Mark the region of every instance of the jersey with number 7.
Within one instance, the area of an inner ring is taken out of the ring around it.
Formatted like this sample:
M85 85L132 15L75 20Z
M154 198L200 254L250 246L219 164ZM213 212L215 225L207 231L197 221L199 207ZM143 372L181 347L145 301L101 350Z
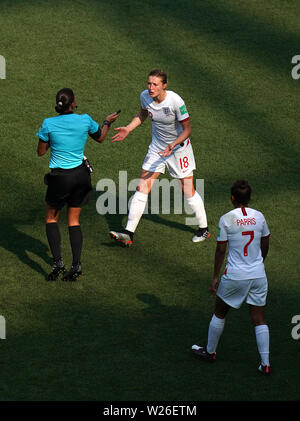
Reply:
M261 212L254 209L246 207L236 208L222 216L219 221L217 242L228 242L228 254L225 272L228 277L235 280L250 279L260 278L265 276L265 270L261 250L261 238L271 236L264 216Z

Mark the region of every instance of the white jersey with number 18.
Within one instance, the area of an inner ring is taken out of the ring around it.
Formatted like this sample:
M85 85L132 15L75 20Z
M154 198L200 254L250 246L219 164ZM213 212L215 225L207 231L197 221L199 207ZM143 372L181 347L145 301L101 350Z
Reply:
M264 216L261 212L254 209L246 207L241 208L236 208L222 216L219 221L217 242L228 242L228 253L225 274L230 278L234 280L251 279L260 278L266 276L261 250L261 238L271 236Z
M160 103L156 103L149 94L148 90L144 90L141 94L140 98L141 102L141 108L147 110L149 117L152 121L152 141L150 146L150 150L157 152L163 151L167 146L176 140L179 135L183 130L183 129L180 123L190 118L183 99L179 95L172 91L166 91L166 98ZM174 149L178 149L181 146L179 146Z

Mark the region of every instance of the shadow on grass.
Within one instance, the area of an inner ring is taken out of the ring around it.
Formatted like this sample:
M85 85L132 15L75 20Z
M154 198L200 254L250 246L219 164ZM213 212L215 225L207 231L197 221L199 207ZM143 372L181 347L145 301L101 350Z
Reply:
M24 264L28 266L33 270L43 275L43 276L47 275L44 269L35 261L29 257L28 252L38 257L43 260L48 264L52 264L52 260L49 256L49 251L48 246L41 241L23 232L17 227L18 223L14 222L9 219L1 219L1 227L0 246L7 250L8 252L12 253ZM20 225L24 225L21 222Z
M218 362L214 365L204 364L194 359L190 351L191 345L198 340L206 341L210 315L205 311L196 311L179 304L180 300L171 301L162 294L164 305L158 295L127 290L129 301L125 307L112 304L99 294L91 294L87 297L86 292L77 289L78 285L65 285L59 288L60 295L54 303L51 296L33 303L35 320L29 319L25 308L20 315L24 321L24 327L21 334L8 335L1 353L1 374L0 387L2 400L87 401L131 401L142 400L173 401L268 400L297 399L297 379L294 367L297 363L292 341L286 343L290 363L286 367L286 356L275 347L272 354L277 361L278 369L272 378L272 387L267 387L265 380L257 371L258 355L247 312L241 311L231 317L221 342ZM280 318L285 317L288 312L281 301L279 308L274 309L274 314L280 313ZM225 380L227 388L216 388L216 384ZM286 386L283 394L282 381Z
M37 324L43 323L44 328L39 328L23 314L28 331L18 336L7 336L6 346L2 353L1 362L2 371L0 383L1 399L7 400L100 401L180 399L182 384L187 384L191 379L195 363L189 353L191 334L199 335L199 327L193 332L196 320L200 319L200 314L184 309L179 305L169 306L160 304L157 297L149 295L149 300L156 303L151 311L145 310L124 311L107 305L101 297L97 297L98 303L86 301L86 297L69 285L64 288L65 292L64 302L54 302L33 303L37 318ZM185 397L186 401L190 393L187 387ZM164 380L157 381L164 372ZM141 294L143 301L148 294ZM170 354L170 342L174 348ZM79 303L84 298L84 305ZM180 384L176 385L179 376Z
M142 217L154 223L166 226L173 229L194 233L195 229L187 225L166 219L165 219L159 215L155 214L153 215L149 214L151 215L145 215ZM184 219L185 215L182 215L183 220Z

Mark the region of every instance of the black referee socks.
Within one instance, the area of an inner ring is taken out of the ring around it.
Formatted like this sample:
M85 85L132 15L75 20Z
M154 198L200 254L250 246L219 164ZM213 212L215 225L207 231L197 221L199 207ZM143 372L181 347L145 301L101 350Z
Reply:
M72 266L76 266L81 263L80 262L82 247L83 242L83 238L81 229L80 225L76 226L69 226L69 235L72 252L73 259Z
M59 229L58 224L54 222L55 223L46 223L46 233L49 245L54 261L57 261L61 259L61 238Z
M55 223L46 223L46 233L49 245L54 261L57 261L61 260L61 238L59 229L58 224L54 222ZM73 261L72 264L74 266L79 265L80 261L82 249L83 239L82 233L80 225L76 226L69 226L69 235L72 252Z

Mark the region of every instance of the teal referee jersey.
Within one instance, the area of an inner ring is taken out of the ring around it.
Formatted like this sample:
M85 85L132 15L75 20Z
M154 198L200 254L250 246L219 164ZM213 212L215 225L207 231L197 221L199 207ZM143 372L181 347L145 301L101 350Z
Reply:
M39 139L50 144L51 158L50 156L49 168L57 168L70 169L81 165L84 155L84 150L88 135L96 133L100 126L87 114L82 115L71 113L69 114L64 114L53 117L47 118L43 121L42 126L36 134Z

